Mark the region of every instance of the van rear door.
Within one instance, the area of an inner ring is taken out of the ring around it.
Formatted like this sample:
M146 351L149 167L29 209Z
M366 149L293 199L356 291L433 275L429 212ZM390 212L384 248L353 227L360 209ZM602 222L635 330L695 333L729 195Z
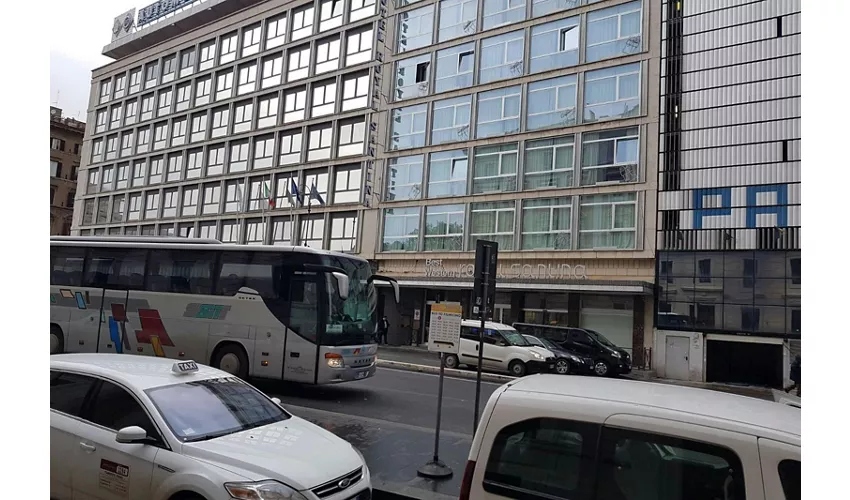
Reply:
M758 441L762 468L762 473L766 498L771 499L799 500L801 496L801 448L797 446L760 437Z

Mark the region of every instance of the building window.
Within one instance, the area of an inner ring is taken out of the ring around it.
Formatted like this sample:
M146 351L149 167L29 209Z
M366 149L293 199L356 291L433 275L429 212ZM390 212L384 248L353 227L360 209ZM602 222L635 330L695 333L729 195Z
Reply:
M225 213L241 212L244 211L244 190L245 184L243 180L227 181L225 187Z
M107 166L109 167L104 167L102 172L101 189L103 192L112 190L114 177L114 170L112 166Z
M573 136L560 137L526 142L525 149L524 174L523 190L529 190L545 188L565 188L573 186L574 144Z
M160 195L158 191L148 192L147 191L145 199L145 219L148 220L156 219L158 216L159 203Z
M305 87L295 88L284 93L284 108L283 123L290 123L302 120L305 118L306 101L307 92Z
M157 85L158 71L158 64L155 60L154 62L148 63L145 67L145 83L144 88L149 89Z
M64 151L65 145L65 141L60 139L55 138L51 138L50 140L51 148L52 149L60 151Z
M161 83L167 83L173 81L176 73L177 57L175 53L174 55L168 56L163 59L162 66L162 72Z
M323 245L324 229L324 217L321 215L316 215L314 216L302 216L300 223L300 243L305 246L317 249L321 249Z
M84 207L82 225L90 225L93 223L94 207L94 199L89 199L84 201Z
M292 10L292 32L291 41L299 40L311 35L313 31L314 15L314 7L312 3Z
M712 279L711 268L711 259L700 259L698 262L698 283L711 283Z
M265 239L266 225L264 220L248 220L246 223L246 239L245 243L248 245L261 245L265 243Z
M221 199L221 186L217 183L213 184L208 184L204 186L203 204L202 209L202 214L206 215L211 214L216 214L219 212Z
M126 102L125 108L125 112L124 125L133 125L136 121L137 103L134 99Z
M230 146L230 153L228 171L229 173L238 172L243 172L247 170L249 151L249 144L248 140L237 142L232 142Z
M211 146L208 150L207 167L206 176L221 175L224 171L225 147L221 144L216 146Z
M219 64L222 65L234 61L236 58L238 33L234 31L234 32L221 36L219 55L220 53Z
M791 285L801 285L801 258L793 258L789 260L791 272L790 274L791 278Z
M352 213L344 213L340 214L334 214L331 219L330 250L341 252L352 252L356 251L357 219L356 214Z
M323 73L337 69L339 67L340 53L340 39L338 35L330 38L318 41L316 45L316 57L315 74Z
M234 113L234 120L233 133L235 134L251 130L253 115L253 101L249 100L250 101L245 101L235 104Z
M242 35L242 47L241 58L259 53L261 38L261 24L257 22L257 24L244 28Z
M331 124L323 124L325 125L315 126L310 128L308 138L309 140L307 156L307 161L314 161L318 160L329 159L331 155L331 149L333 128Z
M210 102L210 97L212 82L212 76L207 77L198 79L196 82L195 103L195 106L199 106L207 104Z
M350 5L350 9L349 22L352 22L369 17L375 12L375 7L377 0L351 0Z
M609 8L589 12L587 16L587 28L586 59L588 63L608 58L631 54L639 52L641 47L641 1L636 1Z
M340 0L320 0L320 12L319 31L321 32L342 26L344 1Z
M115 83L114 98L117 99L123 97L126 86L126 75L122 74L115 77Z
M571 250L572 199L568 197L560 197L558 198L549 198L524 200L522 206L522 250L540 249L561 250Z
M132 194L129 196L128 213L127 220L130 221L136 220L140 220L142 194Z
M464 88L470 88L473 84L473 71L475 54L474 49L474 43L468 43L437 51L436 60L435 92L443 92L455 89Z
M274 135L267 135L269 136L255 137L254 140L254 148L253 169L270 168L273 164L274 142Z
M452 196L462 196L466 194L468 162L468 154L466 149L434 153L430 155L427 198L432 198Z
M287 131L281 133L281 145L279 162L281 166L286 165L298 164L301 160L302 142L302 133L299 131Z
M217 239L217 222L213 221L211 222L199 222L199 228L198 237L204 239Z
M575 75L568 76L530 83L528 87L528 103L526 128L528 131L570 126L576 124L576 96L577 80Z
M176 217L177 213L178 195L178 189L176 188L164 190L163 195L163 204L162 217Z
M628 129L610 130L584 134L582 138L582 152L581 185L591 185L606 183L637 182L638 178L639 138L639 130L636 126Z
M273 94L273 95L261 97L258 103L258 117L257 128L263 128L275 126L277 123L278 101L279 101L277 94Z
M510 79L522 76L524 71L524 31L516 31L485 39L481 41L481 58L479 70L479 84L505 79Z
M397 18L398 32L397 53L401 53L430 45L432 41L434 13L434 5L429 5L424 7L399 14Z
M170 113L172 104L173 92L170 88L159 92L158 97L158 107L157 116L160 117L164 116Z
M741 330L745 332L755 332L759 331L760 323L760 309L753 307L741 307Z
M212 127L210 135L210 138L218 138L227 135L229 124L229 107L225 106L213 110L212 121Z
M178 225L178 236L185 238L195 238L196 236L195 230L194 223L182 223Z
M97 163L102 161L103 145L103 138L99 139L92 140L92 158L91 156L92 163Z
M194 48L182 51L180 57L180 62L179 77L182 78L191 75L194 71L196 53Z
M154 236L155 234L155 227L154 223L149 225L142 225L140 229L140 235L143 236Z
M110 99L111 91L111 79L107 79L100 82L100 95L99 104L102 104L106 102Z
M124 222L124 215L126 199L125 195L121 195L113 197L112 210L111 222Z
M216 101L226 100L233 96L233 81L234 71L230 70L217 73L216 78Z
M484 0L483 15L483 29L486 30L499 26L515 23L525 19L525 0Z
M361 165L335 167L333 204L350 203L358 203L360 199L361 173Z
M210 40L206 42L203 42L200 47L199 64L199 71L203 71L212 68L215 64L215 40Z
M283 56L280 54L263 59L263 69L261 87L265 89L275 86L280 85L282 81Z
M266 41L265 48L266 50L280 46L285 43L287 21L285 13L271 18L266 21Z
M471 213L470 220L469 249L475 248L477 240L481 239L498 242L500 250L507 251L513 250L514 236L515 204L512 200L504 202L472 203L470 209Z
M141 89L141 81L142 69L141 67L135 68L130 71L129 82L129 94L133 94L139 92Z
M470 123L472 96L463 96L435 102L433 106L432 121L431 144L435 145L452 142L470 140Z
M172 133L171 146L177 146L185 144L187 122L187 118L182 119L173 121L172 126Z
M636 193L617 193L587 196L581 196L580 203L579 249L634 249L636 245L637 203Z
M429 91L430 65L431 54L425 54L420 56L398 61L396 64L395 79L395 100L398 101L405 99L428 95Z
M292 244L292 221L288 218L279 217L272 219L272 245L283 245L288 246Z
M149 120L153 118L153 114L154 104L155 95L152 93L141 97L141 112L140 121L145 121Z
M238 68L238 84L237 95L243 95L254 91L256 87L257 75L257 62L241 66Z
M177 95L175 106L175 112L185 111L189 108L191 93L191 84L192 83L188 82L184 84L178 85L176 89Z
M138 135L136 141L136 154L148 152L150 144L150 128L146 126L138 129Z
M426 206L424 251L463 251L463 242L465 211L464 204L456 205L432 206Z
M110 125L110 129L115 129L120 128L121 124L122 110L122 105L117 105L112 107L111 108Z
M118 144L118 135L116 134L107 137L106 142L106 153L105 160L111 160L117 158Z
M230 220L226 221L222 221L221 228L221 242L225 243L240 244L240 237L241 221L235 220Z
M327 80L329 81L318 82L312 85L312 104L310 116L313 118L333 114L335 110L336 84L336 80Z
M329 174L326 168L305 172L304 183L304 188L302 193L305 203L311 206L315 200L319 205L324 205L328 199L328 188ZM316 193L311 196L312 192Z
M199 189L197 186L183 187L183 196L181 214L183 216L193 216L197 214L198 199L199 193Z
M579 16L569 18L533 27L531 31L531 50L530 73L536 73L552 69L569 67L578 64L579 26Z
M515 86L502 89L494 90L478 94L478 115L476 133L477 138L483 138L506 135L519 132L520 128L521 98L521 86Z
M108 222L109 209L109 197L102 197L97 199L97 207L96 218L95 223L99 224L103 224Z
M516 191L517 185L518 143L475 147L473 162L473 185L472 194L495 192L509 192Z
M754 259L743 259L743 277L742 284L744 288L754 288L757 274L757 261ZM106 169L104 169L104 174L105 176Z
M101 133L106 131L107 127L107 109L96 110L96 120L95 133Z
M117 180L116 189L123 189L128 186L129 170L129 163L124 163L118 164L116 178Z
M99 178L99 170L96 168L88 170L88 181L86 189L86 194L91 194L99 192L99 185L100 187Z
M532 17L540 17L553 12L560 11L564 11L578 7L582 2L582 0L532 0ZM587 2L588 3L600 0L592 0Z
M186 179L195 179L200 178L203 164L203 149L195 149L193 150L189 150L187 162Z
M337 157L357 155L363 155L365 140L365 123L363 118L355 118L345 121L341 121L339 125L339 140Z
M422 196L422 184L424 165L424 155L414 155L416 156L396 157L389 160L387 178L387 188L386 201L396 201L420 199Z
M191 133L190 138L191 142L197 142L202 141L206 138L207 120L207 112L203 112L198 114L193 115L191 119Z
M164 162L163 157L158 157L150 159L150 167L149 184L158 184L162 182L163 166Z
M384 226L382 244L382 251L418 251L418 242L420 219L420 207L409 207L407 208L393 208L385 209L384 214Z
M439 19L438 38L437 42L441 42L476 33L477 11L477 0L442 0L439 4L440 14Z
M309 44L304 46L290 49L288 53L288 66L287 81L290 82L305 78L309 75L310 55L310 48Z
M269 206L268 200L271 196L271 182L269 177L256 177L251 179L248 204L248 211L255 211L268 210L274 208Z
M61 171L61 163L56 161L51 160L50 163L50 176L53 177L60 177Z
M390 150L396 150L421 147L425 146L426 136L425 132L427 121L427 104L418 105L392 109L391 139Z
M369 83L369 76L367 72L362 74L352 74L344 75L342 79L343 90L342 97L342 111L348 111L367 107L368 103Z
M173 182L181 180L183 167L183 157L182 152L175 154L169 155L168 160L168 165L166 177L166 182Z
M163 122L158 124L154 125L154 140L153 149L155 150L162 149L166 147L167 140L168 122ZM107 152L107 159L109 159L109 155Z
M370 61L372 57L372 46L374 35L371 25L367 27L346 33L347 40L345 65L348 67L358 64Z
M797 334L801 333L801 309L792 309L790 312L791 316L790 325L791 325L791 329L790 333Z
M135 187L143 186L145 182L146 168L145 160L133 162L133 169L131 185Z
M297 206L298 202L295 195L295 190L293 186L298 184L298 172L282 173L277 175L275 181L275 206L278 208L285 208ZM299 197L301 197L301 191L299 190Z
M640 112L640 62L626 65L586 72L585 79L584 121L588 122L637 116Z

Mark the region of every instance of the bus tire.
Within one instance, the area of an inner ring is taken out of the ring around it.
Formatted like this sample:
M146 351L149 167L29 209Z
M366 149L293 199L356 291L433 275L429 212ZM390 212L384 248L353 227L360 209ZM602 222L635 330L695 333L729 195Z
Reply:
M244 349L241 345L234 343L225 343L216 348L213 358L212 367L225 371L244 380L247 380L249 370L249 364L247 355Z
M50 329L50 354L60 354L64 352L64 337L63 333L61 329L58 325L51 324Z

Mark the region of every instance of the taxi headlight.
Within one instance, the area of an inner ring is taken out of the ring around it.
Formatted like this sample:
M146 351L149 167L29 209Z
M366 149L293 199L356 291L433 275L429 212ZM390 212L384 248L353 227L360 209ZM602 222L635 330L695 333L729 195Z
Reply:
M279 482L271 480L266 481L243 483L225 483L225 487L232 498L243 500L306 500L306 498L299 492Z
M532 356L537 359L539 360L543 360L544 358L542 355L535 351L531 351Z

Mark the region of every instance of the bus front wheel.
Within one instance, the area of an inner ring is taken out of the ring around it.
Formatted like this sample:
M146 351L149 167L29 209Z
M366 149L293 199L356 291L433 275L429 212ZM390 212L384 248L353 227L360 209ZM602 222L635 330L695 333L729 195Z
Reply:
M64 337L61 329L56 325L51 325L50 332L50 354L60 354L64 352Z
M234 344L226 344L218 348L212 364L214 367L238 377L244 380L248 378L248 361L247 356L244 350L241 346Z

